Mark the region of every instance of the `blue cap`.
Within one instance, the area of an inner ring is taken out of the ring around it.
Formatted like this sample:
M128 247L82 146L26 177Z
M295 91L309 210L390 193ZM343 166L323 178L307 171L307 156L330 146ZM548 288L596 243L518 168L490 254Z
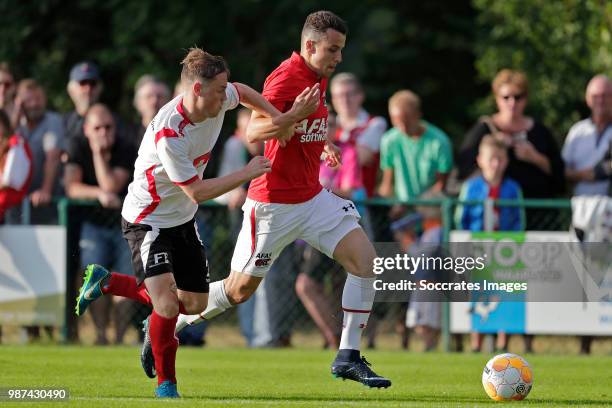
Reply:
M70 72L70 81L74 81L78 82L88 80L93 80L98 81L101 79L99 69L97 65L91 62L80 62L73 66Z
M391 231L394 232L402 231L408 229L415 229L420 228L421 224L423 220L423 216L420 213L416 212L407 215L391 223L390 226Z

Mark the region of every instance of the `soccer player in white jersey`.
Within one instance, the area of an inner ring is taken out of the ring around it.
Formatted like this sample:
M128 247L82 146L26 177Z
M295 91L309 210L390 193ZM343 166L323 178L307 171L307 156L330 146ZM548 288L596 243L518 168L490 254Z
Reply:
M178 397L176 383L175 364L178 341L174 333L179 312L188 314L197 313L206 309L209 289L208 266L204 249L197 232L194 217L199 203L221 195L271 170L271 160L260 156L254 158L241 170L223 177L203 180L203 174L220 131L226 111L237 107L239 103L270 119L278 128L289 129L275 137L287 138L297 120L309 116L318 104L318 89L305 89L286 113L282 113L252 88L239 83L228 83L229 70L223 58L212 55L198 48L192 48L182 62L181 80L186 91L162 107L147 129L138 153L133 181L129 186L122 210L122 224L124 235L132 251L133 264L137 278L109 272L99 265L88 265L84 283L77 298L76 313L81 316L91 301L107 293L130 298L153 306L147 329L158 380L157 397Z
M318 107L301 123L293 138L275 137L276 132L285 132L288 128L278 127L269 118L254 112L246 134L250 141L265 140L265 156L271 160L273 170L254 179L250 184L247 201L243 207L244 219L231 263L231 273L227 279L211 283L208 307L198 316L181 317L177 329L217 315L250 297L284 247L297 239L303 239L312 246L340 263L348 272L342 298L344 318L339 351L331 367L332 374L337 378L350 379L371 387L389 387L391 381L374 373L360 353L360 340L371 310L375 294L372 265L376 254L373 246L358 223L359 215L351 201L343 199L322 188L319 179L320 156L325 152L331 166L339 165L338 148L327 139L327 108L325 104L325 91L328 79L342 59L342 50L345 44L347 28L344 21L330 11L320 11L308 15L302 31L300 53L294 53L268 76L262 93L279 111L287 111L305 87L320 88ZM150 366L153 355L144 353L143 368Z

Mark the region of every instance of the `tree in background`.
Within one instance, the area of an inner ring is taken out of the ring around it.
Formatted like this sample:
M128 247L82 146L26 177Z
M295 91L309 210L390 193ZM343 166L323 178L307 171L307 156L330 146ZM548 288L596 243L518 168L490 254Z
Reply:
M373 113L386 115L388 97L399 88L411 88L421 96L427 117L456 137L460 137L472 120L465 106L486 92L486 87L475 87L474 55L472 50L475 13L469 0L454 1L436 0L418 3L387 0L337 0L332 3L322 0L254 0L176 2L170 7L159 1L120 0L96 1L41 0L34 2L0 1L0 60L10 61L21 77L29 76L37 78L48 89L52 106L59 111L65 111L71 107L65 88L70 67L76 62L86 59L94 60L101 66L105 83L104 100L126 116L132 112L131 101L134 82L142 73L153 73L173 85L180 71L178 63L188 47L198 45L214 53L224 55L229 62L233 78L261 88L266 74L288 56L297 43L305 16L312 11L328 8L342 16L349 23L349 39L340 71L352 71L361 78L367 92L366 108Z
M524 70L528 76L530 89L529 111L553 130L557 138L562 141L573 123L588 114L584 101L584 94L587 82L596 73L612 74L612 2L603 0L572 0L558 1L536 0L474 0L474 5L478 12L478 32L475 50L477 57L476 66L481 79L489 82L500 69L507 67ZM484 98L475 104L475 110L482 114L491 113L493 98Z

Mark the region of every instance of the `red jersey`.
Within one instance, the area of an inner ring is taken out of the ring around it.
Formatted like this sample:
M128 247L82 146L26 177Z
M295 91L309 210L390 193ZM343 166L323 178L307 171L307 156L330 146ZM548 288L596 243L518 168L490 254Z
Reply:
M373 117L362 110L358 116L359 124L351 130L345 130L338 124L336 128L335 141L340 149L344 143L354 146L360 144L364 145L374 152L372 162L367 165L363 165L359 167L359 176L360 182L365 188L368 197L373 197L380 165L380 155L379 148L382 135L386 129L386 122L380 117ZM362 138L367 133L367 141ZM344 151L343 153L343 163L345 163ZM338 171L342 172L342 168Z
M5 210L20 204L23 199L27 194L32 177L33 167L32 154L29 145L25 139L20 136L15 134L10 137L8 143L8 151L4 154L0 152L3 156L0 160L0 176L5 187L0 189L0 222L4 217Z
M301 122L298 130L285 147L281 147L276 139L267 140L264 155L271 160L273 170L251 181L248 193L248 197L255 201L288 204L294 204L308 201L321 191L322 187L319 181L319 170L321 157L327 137L327 127L328 111L325 101L325 92L327 85L327 78L322 78L309 68L302 57L294 52L289 59L282 62L266 79L262 95L283 113L291 108L296 97L306 88L319 83L320 89L320 104L315 112Z
M489 199L496 200L500 198L500 194L501 182L497 186L493 186L488 183L489 187L489 190L487 198ZM498 232L499 228L500 207L494 206L493 211L493 230Z

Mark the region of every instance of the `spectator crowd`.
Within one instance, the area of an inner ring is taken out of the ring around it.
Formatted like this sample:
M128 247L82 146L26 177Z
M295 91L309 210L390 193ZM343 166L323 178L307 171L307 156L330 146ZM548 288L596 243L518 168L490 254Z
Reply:
M425 119L429 108L414 91L401 89L389 97L387 112L368 113L364 107L367 95L357 76L344 72L332 77L329 88L332 111L328 124L328 136L342 151L343 167L333 170L321 163L320 180L324 187L356 202L364 229L373 241L396 240L405 253L417 251L420 245L442 244L441 211L426 207L410 208L408 201L449 196L468 202L455 207L454 229L474 231L517 231L546 229L541 220L550 216L551 210L496 206L494 200L546 199L567 196L609 196L612 173L612 82L604 75L596 75L586 84L585 99L591 115L571 126L562 145L543 123L528 114L529 86L525 73L503 68L490 84L497 110L478 119L462 138L455 135L456 145L443 129ZM152 75L144 75L135 83L133 103L138 120L133 123L99 101L104 90L103 73L94 62L78 62L69 72L67 88L74 110L60 114L49 109L45 88L34 78L19 78L6 63L0 64L0 224L54 224L58 223L57 201L61 198L96 200L100 206L84 209L79 215L80 266L98 262L117 272L132 274L128 248L121 235L116 216L132 176L137 152L147 126L160 108L172 98L169 86ZM338 347L341 319L334 318L339 305L332 304L328 291L339 291L338 267L303 242L295 242L274 266L259 294L238 308L242 332L250 346L280 346L290 344L290 331L275 323L289 318L286 308L273 300L281 287L291 286L322 335L326 347ZM402 309L397 325L405 348L411 331L423 338L426 350L435 350L441 326L440 303L416 302ZM113 301L94 303L91 309L98 344L108 344L107 331L113 310L116 343L121 343L129 325L138 326L138 306L119 297ZM221 177L245 165L251 156L261 154L264 146L246 141L246 129L251 113L245 109L238 112L235 130L225 143L218 166ZM216 199L228 209L229 232L226 239L235 242L242 217L240 209L246 197L246 185ZM370 321L368 344L375 347L377 322L388 313L388 305L378 306ZM216 222L203 211L200 226L204 241L212 235L210 224ZM392 207L366 206L363 201L377 197L393 199ZM508 339L504 333L497 333L497 349L508 349ZM482 335L473 334L471 346L475 352L482 348ZM582 341L582 352L589 352L589 338ZM525 337L525 348L531 351L531 338Z

